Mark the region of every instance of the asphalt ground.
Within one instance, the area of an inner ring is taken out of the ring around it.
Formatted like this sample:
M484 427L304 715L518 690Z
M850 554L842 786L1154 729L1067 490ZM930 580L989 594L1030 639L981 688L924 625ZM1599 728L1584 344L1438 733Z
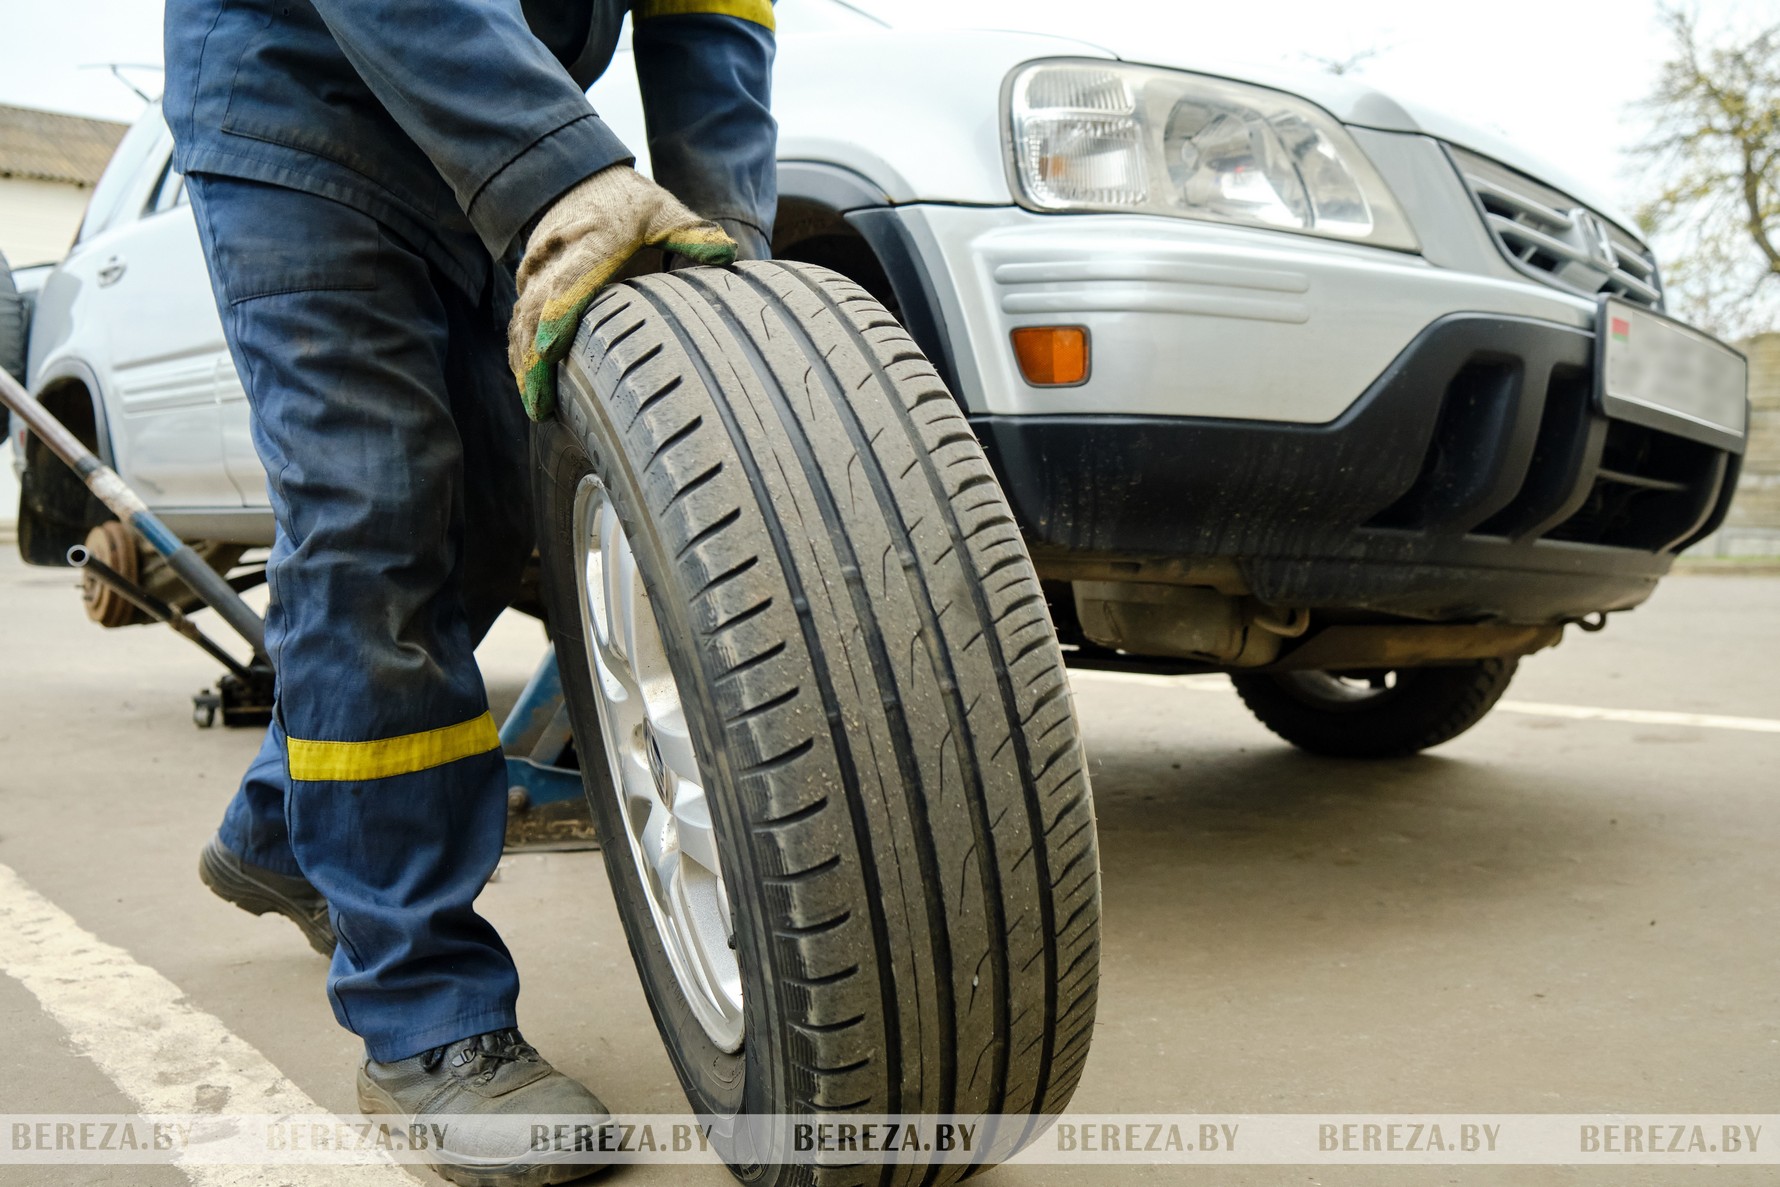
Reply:
M1354 765L1302 756L1266 734L1220 681L1167 684L1082 675L1075 684L1097 798L1104 882L1104 961L1098 1037L1074 1107L1084 1113L1759 1113L1780 1110L1780 735L1758 724L1780 720L1780 578L1675 576L1646 607L1527 662L1509 695L1522 711L1499 711L1460 740L1418 759ZM259 740L250 731L194 729L188 697L216 674L203 654L159 627L104 632L84 619L68 572L25 568L7 547L0 556L0 867L0 924L23 897L85 936L68 957L130 966L113 976L0 975L0 1113L133 1113L150 1081L177 1099L193 1091L177 1064L142 1069L111 1053L107 1040L205 1019L200 1037L326 1108L351 1113L357 1041L335 1024L321 991L325 965L282 919L249 917L212 898L195 879L195 859ZM546 1055L625 1112L671 1113L685 1107L633 972L596 852L510 855L481 900L516 954L524 979L521 1024ZM1298 1184L1750 1184L1775 1182L1774 1167L1108 1167L1003 1167L979 1180L992 1187L1077 1183ZM481 651L496 708L511 702L543 648L538 624L509 615ZM181 1184L175 1167L0 1167L0 1184ZM629 1167L611 1183L728 1183L720 1168ZM270 1112L229 1081L194 1096L207 1108ZM17 935L0 926L0 968L18 964ZM1581 711L1655 711L1626 721ZM274 1169L239 1182L286 1182Z

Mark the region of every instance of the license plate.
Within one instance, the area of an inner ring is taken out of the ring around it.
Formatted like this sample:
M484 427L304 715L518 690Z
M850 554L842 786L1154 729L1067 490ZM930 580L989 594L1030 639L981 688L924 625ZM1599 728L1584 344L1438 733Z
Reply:
M1654 311L1610 297L1601 301L1598 330L1598 381L1603 411L1609 416L1695 439L1739 454L1744 451L1748 416L1748 366L1744 355L1704 333Z

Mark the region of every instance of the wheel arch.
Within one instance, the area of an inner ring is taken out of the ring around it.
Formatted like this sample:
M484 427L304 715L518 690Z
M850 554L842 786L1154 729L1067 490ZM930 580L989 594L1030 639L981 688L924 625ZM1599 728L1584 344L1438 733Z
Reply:
M814 161L781 161L779 167L779 204L773 240L774 258L817 264L837 272L858 284L899 318L957 399L962 397L951 339L945 331L936 279L885 190L862 174L840 166Z
M90 528L112 517L103 504L87 490L82 480L26 428L20 427L14 440L22 463L17 543L21 557L30 565L65 566L67 548L82 542ZM74 360L58 363L46 378L40 376L35 397L78 439L109 465L114 462L109 425L98 382L90 370Z

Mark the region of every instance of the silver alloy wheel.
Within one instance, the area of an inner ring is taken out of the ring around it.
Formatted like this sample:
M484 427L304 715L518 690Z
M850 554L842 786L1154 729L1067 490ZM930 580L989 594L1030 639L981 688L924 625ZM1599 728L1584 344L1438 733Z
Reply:
M693 1012L717 1048L733 1053L742 1047L744 1028L741 973L734 943L734 925L708 802L681 699L629 540L601 481L589 474L576 490L574 531L583 633L593 676L601 728L628 847L667 958Z

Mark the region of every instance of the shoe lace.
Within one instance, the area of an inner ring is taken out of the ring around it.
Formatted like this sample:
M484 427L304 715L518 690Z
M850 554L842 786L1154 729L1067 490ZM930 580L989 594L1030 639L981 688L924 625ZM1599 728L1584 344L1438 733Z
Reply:
M422 1066L428 1072L435 1071L455 1046L459 1053L451 1060L453 1067L464 1067L480 1059L487 1065L479 1077L485 1082L491 1079L505 1062L535 1062L539 1057L535 1048L525 1042L517 1030L507 1029L488 1033L431 1049L423 1055Z

